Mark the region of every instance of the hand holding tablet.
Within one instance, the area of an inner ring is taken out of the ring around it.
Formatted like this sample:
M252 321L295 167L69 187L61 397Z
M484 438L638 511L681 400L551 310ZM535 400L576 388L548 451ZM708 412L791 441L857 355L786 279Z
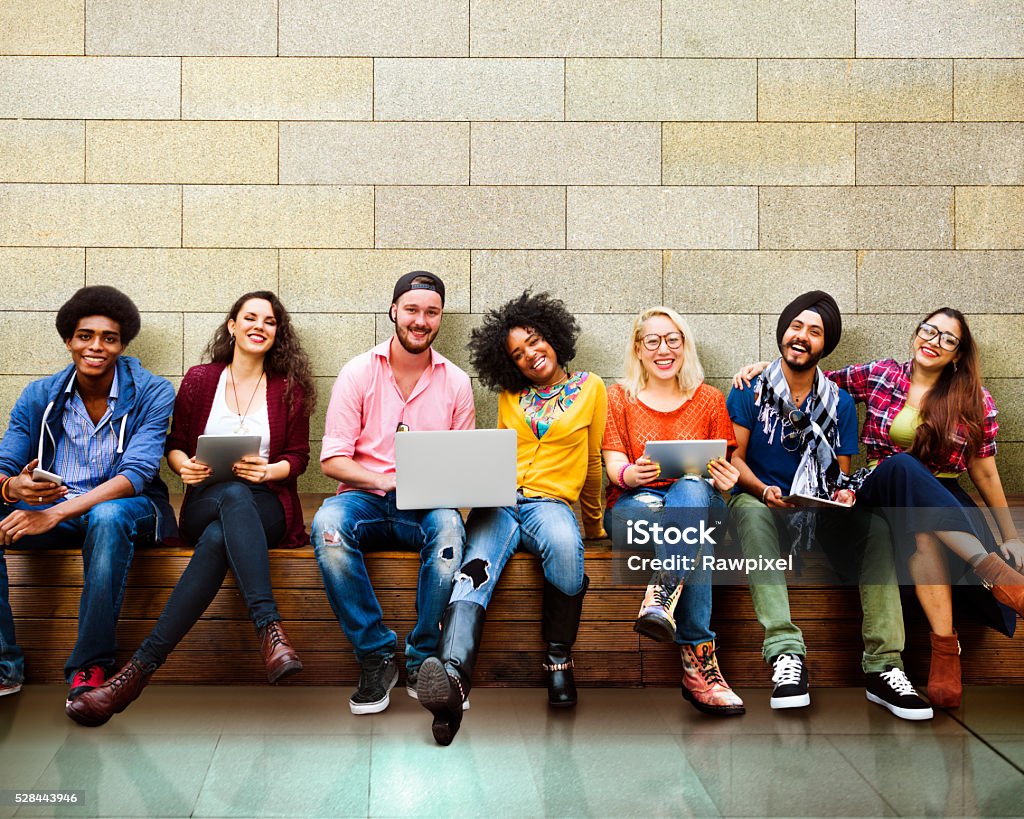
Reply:
M237 475L234 469L235 464L250 456L259 456L260 435L200 435L198 439L196 455L182 466L182 480L191 485L200 483L207 484L230 480ZM249 480L253 480L245 476L251 471L245 468L244 473L237 476ZM202 470L195 467L205 467L207 471L204 478ZM190 479L186 481L186 472Z

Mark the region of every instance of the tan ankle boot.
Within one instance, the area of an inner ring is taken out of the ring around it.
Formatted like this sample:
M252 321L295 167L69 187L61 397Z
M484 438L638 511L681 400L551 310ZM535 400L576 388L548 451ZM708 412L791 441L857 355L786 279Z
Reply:
M990 553L979 563L974 568L974 572L991 591L996 600L1013 609L1019 616L1024 617L1024 576L1012 568L997 553Z
M961 705L962 692L960 648L956 632L949 637L930 633L932 650L927 690L928 697L932 706L944 708L957 708Z

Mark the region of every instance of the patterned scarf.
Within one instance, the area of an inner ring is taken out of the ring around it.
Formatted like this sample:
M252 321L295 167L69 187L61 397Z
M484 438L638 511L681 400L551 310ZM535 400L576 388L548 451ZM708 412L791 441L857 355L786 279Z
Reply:
M862 469L850 477L842 472L835 451L840 444L838 417L839 388L817 369L813 386L801 411L794 404L779 358L772 362L754 385L755 405L759 407L758 419L770 445L775 445L775 432L779 431L779 443L789 451L802 453L789 493L831 499L836 491L847 488L856 491L870 470ZM795 535L793 549L809 549L814 536L815 515L801 511L787 517L787 523Z
M527 422L538 439L542 438L554 421L568 410L579 395L589 375L587 371L579 371L570 375L566 381L552 387L542 387L530 386L521 391L519 403Z

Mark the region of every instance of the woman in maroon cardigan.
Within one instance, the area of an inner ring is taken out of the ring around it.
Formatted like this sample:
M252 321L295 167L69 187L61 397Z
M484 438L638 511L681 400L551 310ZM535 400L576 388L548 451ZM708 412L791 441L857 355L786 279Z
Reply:
M171 430L166 447L168 464L188 486L180 515L180 532L196 548L157 623L128 664L102 686L80 696L73 719L85 725L100 725L133 701L159 666L200 617L219 590L229 568L233 572L257 630L269 683L273 683L303 668L284 631L272 591L267 550L271 547L296 547L307 543L296 482L309 460L309 418L314 402L314 387L308 358L292 327L289 315L274 293L263 291L244 294L233 306L225 323L218 328L205 353L212 363L191 367L178 390ZM211 470L194 459L200 434L244 434L261 436L260 454L240 459L232 468L233 475L210 483Z

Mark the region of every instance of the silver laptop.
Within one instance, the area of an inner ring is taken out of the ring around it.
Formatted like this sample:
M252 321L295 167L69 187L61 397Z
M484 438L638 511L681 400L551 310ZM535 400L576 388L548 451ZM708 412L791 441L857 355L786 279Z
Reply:
M514 505L516 500L516 461L517 435L515 430L408 431L396 433L396 507L403 510L451 508L497 507Z

